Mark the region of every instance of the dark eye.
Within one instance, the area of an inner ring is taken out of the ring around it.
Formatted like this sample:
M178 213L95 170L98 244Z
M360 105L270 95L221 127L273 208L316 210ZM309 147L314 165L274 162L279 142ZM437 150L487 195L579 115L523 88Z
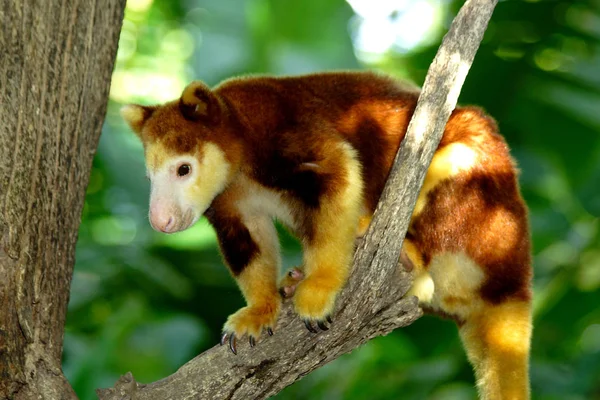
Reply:
M178 176L182 177L189 174L191 170L191 166L188 164L183 164L178 168L177 172Z

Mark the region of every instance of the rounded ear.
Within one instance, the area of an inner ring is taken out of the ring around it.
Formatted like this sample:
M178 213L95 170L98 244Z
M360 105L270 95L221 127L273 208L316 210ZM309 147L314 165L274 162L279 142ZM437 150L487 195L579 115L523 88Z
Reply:
M145 106L133 104L129 104L124 106L120 109L120 113L122 117L136 135L141 138L141 132L144 125L150 117L156 108L155 107Z
M186 119L193 121L201 121L210 125L218 123L221 115L221 106L218 98L207 85L200 81L193 81L185 88L181 96L179 104L180 111Z

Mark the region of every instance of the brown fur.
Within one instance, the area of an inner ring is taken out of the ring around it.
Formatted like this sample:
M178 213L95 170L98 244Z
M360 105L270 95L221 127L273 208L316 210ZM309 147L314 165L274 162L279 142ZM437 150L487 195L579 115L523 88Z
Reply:
M353 248L353 236L365 232L415 107L419 92L389 77L371 73L340 72L281 78L265 77L238 78L227 81L212 90L199 82L190 84L180 99L161 106L128 109L123 114L146 146L159 144L165 154L191 154L201 160L204 143L214 143L225 155L229 175L227 187L215 197L205 214L215 227L223 254L250 305L228 319L225 332L258 336L262 328L272 325L280 308L273 273L280 260L274 230L267 221L277 217L301 239L304 247L303 281L294 283L296 312L304 319L322 322L334 309L335 297L346 281ZM465 107L453 111L417 202L402 255L416 275L414 290L426 309L459 322L462 338L477 375L481 393L484 399L524 399L529 397L527 365L530 333L531 267L527 212L518 190L516 169L494 121L477 108ZM501 339L513 328L520 334L505 340ZM506 319L506 323L490 320L491 316Z

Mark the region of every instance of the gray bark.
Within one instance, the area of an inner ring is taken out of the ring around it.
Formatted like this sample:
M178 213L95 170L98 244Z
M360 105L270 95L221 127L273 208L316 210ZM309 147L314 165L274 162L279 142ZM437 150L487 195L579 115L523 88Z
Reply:
M455 107L460 90L470 67L496 3L496 0L468 0L452 24L430 68L414 115L381 199L373 221L364 239L359 242L350 279L338 301L337 310L332 328L317 335L309 333L287 303L281 316L274 336L265 338L252 350L247 343L240 343L237 357L225 347L215 347L196 357L167 378L147 385L137 383L130 373L122 377L113 388L97 390L100 400L134 399L139 400L186 399L261 399L273 395L315 369L377 336L386 334L399 327L409 324L421 315L416 299L403 297L410 284L410 273L397 266L402 244L424 176L451 112Z
M64 327L77 236L86 187L105 112L111 73L116 53L125 0L33 1L2 0L0 6L0 398L19 399L68 399L77 398L62 373L61 362Z

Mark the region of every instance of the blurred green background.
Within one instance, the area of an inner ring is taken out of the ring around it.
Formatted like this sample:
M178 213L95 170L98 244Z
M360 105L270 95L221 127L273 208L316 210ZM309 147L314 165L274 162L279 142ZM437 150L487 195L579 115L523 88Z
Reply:
M131 370L139 382L152 382L173 372L186 361L216 343L225 318L242 305L242 298L218 255L213 232L204 220L186 232L167 237L152 231L147 220L148 189L141 146L118 116L118 108L125 102L155 103L178 97L186 83L195 78L213 84L235 75L250 73L296 74L322 70L374 68L421 83L443 35L463 1L417 0L236 0L129 0L113 78L107 118L94 163L83 214L65 338L64 371L81 399L95 399L94 388L112 386L119 375ZM527 1L500 1L461 94L460 102L484 106L497 120L520 165L523 194L530 207L535 259L535 321L531 376L534 399L600 399L600 108L600 3L596 1ZM278 395L278 399L475 399L472 376L453 323L425 316L411 326L375 340L304 378ZM288 266L299 261L299 246L288 237L283 237L284 265Z

